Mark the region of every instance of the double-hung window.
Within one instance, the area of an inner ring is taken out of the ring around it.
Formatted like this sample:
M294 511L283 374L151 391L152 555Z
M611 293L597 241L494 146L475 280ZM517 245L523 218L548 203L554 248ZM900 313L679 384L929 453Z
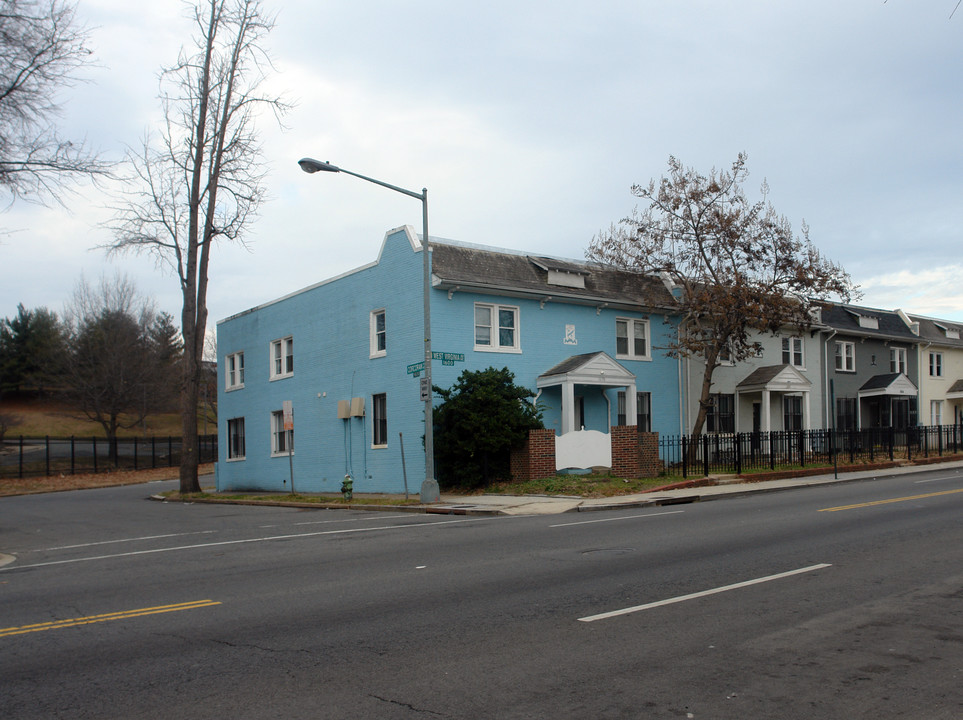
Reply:
M289 337L273 341L271 344L271 353L270 364L271 372L270 379L273 380L293 376L294 365L293 344L293 337Z
M293 430L285 430L284 415L283 410L272 411L271 420L272 444L272 455L285 455L293 451Z
M386 312L384 308L370 312L370 352L369 354L371 358L386 356Z
M519 322L519 308L515 306L481 303L475 303L474 308L474 334L475 338L474 349L478 351L500 351L515 352L520 351Z
M798 368L804 367L803 341L801 337L782 337L782 360L783 364L788 364Z
M243 417L230 419L227 421L228 443L227 456L228 460L237 460L244 459L246 454L245 441L245 421Z
M855 372L855 343L846 341L836 341L835 346L835 370L845 372Z
M929 352L929 375L932 377L943 377L943 357L941 352Z
M388 445L387 432L386 393L372 395L372 447L384 447Z
M904 348L892 347L890 350L890 373L901 373L906 374L907 370L907 350Z
M620 359L643 360L650 360L649 345L649 321L645 319L616 318L616 357Z
M239 352L227 356L225 364L226 366L226 390L232 390L244 387L244 352Z

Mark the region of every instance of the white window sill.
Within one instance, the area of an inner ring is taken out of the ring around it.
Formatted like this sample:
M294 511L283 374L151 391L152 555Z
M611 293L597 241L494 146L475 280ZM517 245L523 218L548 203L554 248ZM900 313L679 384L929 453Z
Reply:
M228 458L227 457L226 462L230 463L243 461L246 460L246 456L241 456L239 457Z
M509 347L476 346L473 350L477 352L496 353L500 353L521 354L522 352L521 348Z
M225 388L225 392L231 392L242 389L246 386L242 383L237 385L231 386Z
M649 361L653 360L651 356L643 356L625 355L617 354L616 356L616 360L638 361ZM720 363L720 365L727 364L725 363Z
M287 458L289 455L288 451L280 452L280 453L272 451L270 458ZM292 451L290 454L292 457L296 453Z
M271 382L279 380L287 379L288 378L293 377L293 372L284 374L271 376L270 379Z
M370 353L369 355L369 359L372 359L386 357L386 351L377 351L379 352Z

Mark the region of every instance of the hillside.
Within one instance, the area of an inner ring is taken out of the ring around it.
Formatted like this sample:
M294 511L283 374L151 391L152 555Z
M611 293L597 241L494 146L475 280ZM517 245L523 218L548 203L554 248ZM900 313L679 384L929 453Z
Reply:
M6 439L22 435L26 437L105 437L103 428L97 423L86 418L78 411L60 402L51 399L9 396L0 401L0 415L6 419ZM148 416L143 423L131 429L119 431L120 437L181 436L180 418L177 413L162 413ZM208 419L205 427L204 418L199 416L199 433L204 434L217 434L216 422Z

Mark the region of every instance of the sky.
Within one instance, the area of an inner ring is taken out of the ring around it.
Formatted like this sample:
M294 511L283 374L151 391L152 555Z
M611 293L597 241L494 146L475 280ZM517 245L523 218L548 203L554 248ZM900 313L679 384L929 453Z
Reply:
M963 322L963 9L954 13L957 0L688 0L506 1L265 0L277 23L265 44L276 66L267 88L295 104L280 125L268 116L260 120L268 196L243 245L219 244L212 257L209 303L211 323L375 260L386 231L408 223L421 232L421 202L346 175L302 173L296 160L309 156L418 192L429 189L429 234L436 237L581 260L593 236L631 213L637 202L629 188L664 175L670 155L703 172L731 165L740 151L748 154L750 198L767 181L773 206L798 229L805 221L816 248L846 269L861 288L863 304ZM63 92L60 131L119 161L161 122L157 77L191 35L188 7L179 0L78 0L78 18L90 27L95 64L83 70L84 83ZM180 295L176 277L144 255L109 258L98 247L110 242L110 189L83 185L58 208L16 201L0 215L0 317L14 317L18 303L60 311L79 280L124 273L161 309L179 317Z

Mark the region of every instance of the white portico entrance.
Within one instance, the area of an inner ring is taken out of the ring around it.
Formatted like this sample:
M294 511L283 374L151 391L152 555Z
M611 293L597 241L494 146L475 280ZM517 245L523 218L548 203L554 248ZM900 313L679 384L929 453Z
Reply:
M636 377L606 353L601 351L569 357L538 377L536 385L540 393L548 388L559 388L561 392L560 436L556 440L556 464L558 469L571 468L586 468L594 466L611 466L611 441L609 433L596 430L584 430L578 420L576 396L577 388L590 386L603 391L609 388L625 390L625 410L626 424L636 425L637 407ZM607 406L606 415L611 419L611 411Z
M736 386L737 405L736 410L736 432L743 431L738 422L740 416L739 405L747 400L753 401L753 432L767 433L774 429L789 430L809 429L811 425L810 416L810 395L812 384L799 370L788 364L757 368ZM774 423L782 415L782 421Z

